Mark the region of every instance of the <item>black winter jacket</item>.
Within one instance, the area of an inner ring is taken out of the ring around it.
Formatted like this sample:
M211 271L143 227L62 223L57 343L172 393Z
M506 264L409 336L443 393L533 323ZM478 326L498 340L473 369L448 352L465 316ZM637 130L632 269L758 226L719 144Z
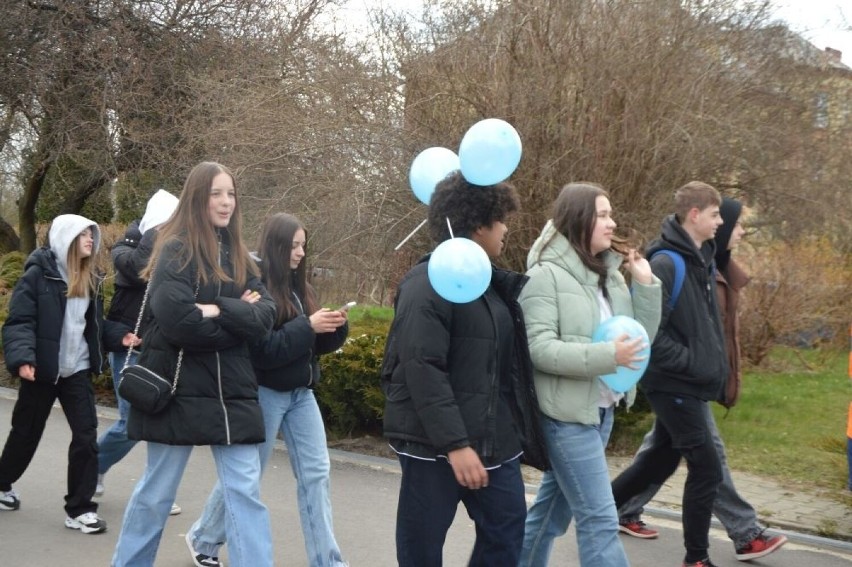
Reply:
M18 370L22 365L29 364L35 366L35 378L36 382L56 384L59 379L59 358L60 340L67 299L67 284L60 276L54 252L49 247L42 247L32 252L25 263L25 272L15 287L9 305L9 313L2 330L3 345L6 367L13 376L18 376ZM96 295L92 299L86 312L86 325L84 333L88 347L91 372L101 374L104 366L103 342L108 350L121 350L121 341L127 330L123 327L103 319L103 303L102 278L99 278Z
M146 286L146 282L140 278L139 274L146 265L150 257L157 232L152 228L143 236L138 227L138 221L133 221L128 227L122 240L116 243L112 248L111 255L115 271L115 292L106 318L124 325L128 331L133 331L135 327L141 306Z
M317 356L335 351L342 346L348 336L348 322L332 333L314 333L309 319L303 312L299 315L276 327L262 339L251 342L250 347L253 362L259 385L279 391L291 391L300 387L314 388L321 379ZM294 302L301 311L302 299Z
M672 260L663 254L651 259L652 272L663 282L663 309L659 331L652 346L649 366L640 383L646 391L657 391L694 396L704 400L718 400L729 370L725 348L725 343L715 289L714 264L715 244L712 239L704 242L700 252L674 216L670 215L663 223L661 237L650 244L646 252L649 259L657 250L668 249L678 252L684 259L686 270L683 286L674 309L669 309L668 302L674 280L674 266Z
M197 265L193 264L181 271L183 244L175 240L164 247L154 269L146 312L146 327L139 363L172 379L179 350L184 349L175 396L162 413L148 415L131 408L128 423L128 436L133 439L176 445L220 445L261 443L265 438L262 414L257 399L257 384L248 349L248 340L268 333L274 321L275 305L258 278L250 276L246 288L260 292L262 299L253 305L239 299L244 291L231 282L219 282L210 274L207 284L201 285L196 298ZM221 239L219 261L226 273L232 275L229 232L220 230ZM195 303L217 305L222 313L216 318L204 318Z
M452 450L469 446L475 450L486 466L494 466L514 457L507 448L517 445L511 440L497 437L496 410L501 380L496 376L498 333L487 294L469 303L456 304L446 301L435 292L427 277L427 257L406 274L399 285L395 305L396 312L388 338L382 370L382 384L386 399L384 418L384 432L394 445L404 444L406 452L425 458L434 458ZM515 339L510 408L514 421L514 431L520 439L524 462L545 470L549 466L541 430L523 317L517 298L526 280L522 274L493 269L491 286L505 303L512 315Z

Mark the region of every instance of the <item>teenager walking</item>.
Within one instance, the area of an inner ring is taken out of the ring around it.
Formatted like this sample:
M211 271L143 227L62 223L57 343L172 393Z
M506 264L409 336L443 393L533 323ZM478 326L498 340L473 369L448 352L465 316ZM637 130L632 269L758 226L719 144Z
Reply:
M98 504L92 500L97 478L97 419L91 374L100 374L103 369L102 341L115 350L138 343L138 339L121 326L103 319L102 276L96 272L95 258L100 246L100 232L96 223L82 216L69 214L55 217L49 230L49 244L34 251L26 261L24 274L16 285L9 306L9 313L2 330L5 363L9 371L22 379L12 417L12 427L0 458L0 510L18 510L22 502L12 486L27 469L39 444L54 401L59 400L72 434L68 455L67 493L65 497L65 526L88 534L106 531L106 522L97 515Z
M259 385L258 394L265 424L266 440L260 447L261 469L268 463L280 431L287 447L289 460L296 482L297 499L308 563L312 567L338 567L346 565L334 535L330 494L330 463L324 424L313 390L320 381L319 356L335 351L343 345L348 333L347 310L329 310L320 306L316 292L307 280L307 233L301 222L293 215L278 213L268 218L262 228L259 249L262 280L277 306L276 324L270 334L250 342L251 354ZM217 484L207 501L202 515L185 535L193 561L197 567L219 567L219 549L227 540L224 503L221 485Z
M229 170L218 163L204 162L194 167L186 180L175 215L162 226L144 276L150 279L149 303L150 315L144 336L142 359L156 371L173 378L182 349L176 393L163 412L148 415L132 407L127 425L129 438L148 441L146 468L127 505L112 563L114 567L150 567L155 561L160 537L193 446L209 445L225 495L226 523L231 561L234 567L267 567L273 564L268 510L259 498L260 464L258 446L264 439L263 419L257 399L257 384L249 356L248 339L264 335L272 328L276 308L258 278L259 272L241 238L241 218L234 178Z

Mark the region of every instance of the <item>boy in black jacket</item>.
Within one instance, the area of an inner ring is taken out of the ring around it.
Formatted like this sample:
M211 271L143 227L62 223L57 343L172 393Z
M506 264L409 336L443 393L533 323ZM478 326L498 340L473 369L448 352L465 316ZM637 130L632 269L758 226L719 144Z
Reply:
M686 551L683 567L713 567L709 557L709 531L713 501L722 478L721 466L706 416L710 409L708 402L719 399L728 371L724 337L715 291L714 263L716 231L723 222L720 213L721 197L716 189L705 183L693 181L678 189L675 195L675 213L664 220L660 238L651 243L647 251L648 258L660 250L673 250L685 261L685 276L679 296L673 308L668 304L675 277L674 263L670 257L660 254L651 259L652 271L664 282L663 312L659 331L651 349L651 359L641 384L656 416L651 448L637 456L633 464L619 475L612 484L614 498L618 507L653 484L662 484L676 470L681 458L686 459L688 470L683 499L683 526Z
M398 455L402 470L396 533L397 559L401 567L441 565L444 539L461 500L476 525L476 541L469 566L516 567L523 541L526 505L520 467L521 454L531 464L546 466L546 458L541 439L525 328L517 297L527 278L520 274L493 268L491 282L482 296L468 303L451 303L437 294L428 281L426 257L406 274L398 286L394 320L389 334L382 372L383 390L386 396L383 431ZM507 228L503 221L519 207L515 189L504 183L488 186L471 185L457 171L439 183L430 201L429 231L437 243L449 239L448 220L455 236L464 236L479 244L492 259L500 255Z

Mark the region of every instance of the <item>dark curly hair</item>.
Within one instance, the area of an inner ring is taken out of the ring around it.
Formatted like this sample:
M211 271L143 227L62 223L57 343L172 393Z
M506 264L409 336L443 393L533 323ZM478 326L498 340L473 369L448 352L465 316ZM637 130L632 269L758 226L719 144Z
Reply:
M450 232L447 223L448 218L452 228L453 236L470 237L478 227L490 226L497 221L505 221L509 215L520 208L519 196L513 186L505 182L487 186L474 185L462 177L460 170L450 174L438 183L429 203L428 223L430 235L435 242L440 243L450 238Z

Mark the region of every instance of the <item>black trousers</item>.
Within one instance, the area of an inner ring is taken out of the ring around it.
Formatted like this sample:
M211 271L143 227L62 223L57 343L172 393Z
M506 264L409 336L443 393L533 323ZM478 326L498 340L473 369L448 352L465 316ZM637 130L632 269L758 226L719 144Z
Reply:
M92 500L96 486L98 470L97 421L93 387L87 370L58 380L56 385L22 380L12 416L11 429L0 459L0 491L8 491L23 474L31 462L40 441L54 402L59 400L72 434L68 455L67 488L65 511L71 517L97 510L97 504Z
M709 556L709 532L713 504L718 487L722 480L721 465L704 412L710 411L707 402L693 397L659 392L649 392L647 398L656 416L651 448L640 453L631 465L612 481L613 495L618 509L634 496L644 491L652 484L662 485L676 470L682 457L687 462L687 476L683 493L682 518L686 552L685 561L690 563L699 561Z
M475 524L476 540L468 566L473 567L516 567L522 547L526 514L525 490L518 459L504 463L500 467L488 470L489 480L488 486L477 490L470 490L459 485L447 460L442 458L432 461L399 455L402 475L397 513L396 538L398 565L402 567L438 567L442 565L442 551L446 536L456 514L459 502L464 504L468 514Z

